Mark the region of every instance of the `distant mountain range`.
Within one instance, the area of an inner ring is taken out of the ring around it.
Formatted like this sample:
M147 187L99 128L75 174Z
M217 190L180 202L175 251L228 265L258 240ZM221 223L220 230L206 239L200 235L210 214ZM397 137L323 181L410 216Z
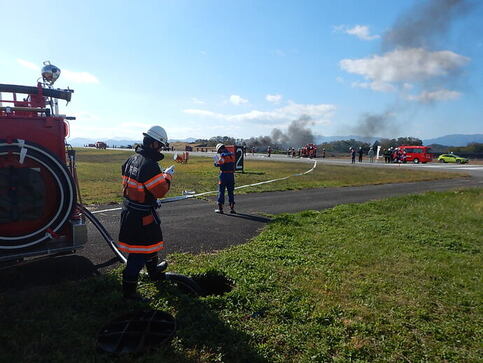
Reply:
M143 140L139 140L117 139L105 139L99 138L101 139L83 138L71 138L73 139L68 139L67 142L71 145L75 147L88 145L89 144L94 144L98 141L100 141L104 142L109 146L123 146L132 145L135 143L141 143L142 141Z
M438 144L448 146L465 146L470 143L483 143L483 134L471 134L467 135L463 134L450 134L452 135L447 135L435 138L422 140L424 145Z
M435 138L422 140L424 145L437 144L448 146L465 146L469 143L475 142L479 143L483 143L483 134L452 134ZM102 141L106 143L110 146L125 146L143 142L140 140L118 139L106 139L78 138L72 138L67 141L73 146L82 146L90 144L93 144L98 141ZM317 145L326 142L330 142L340 140L348 140L352 139L373 144L372 143L383 138L384 137L365 137L356 135L338 136L329 136L315 135L315 141ZM169 142L186 142L190 143L196 141L196 138L189 137L185 139L170 139Z
M132 145L136 143L142 143L142 140L118 139L117 138L111 139L105 139L99 138L101 139L83 138L73 138L68 140L69 144L75 147L84 146L90 144L94 144L98 141L105 142L109 147L116 146L116 147L123 146ZM169 139L168 142L193 142L198 139L192 138L188 138L186 139Z

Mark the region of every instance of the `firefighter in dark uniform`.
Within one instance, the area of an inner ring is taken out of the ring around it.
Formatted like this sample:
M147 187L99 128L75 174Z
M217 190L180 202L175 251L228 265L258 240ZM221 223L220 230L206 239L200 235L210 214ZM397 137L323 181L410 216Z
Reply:
M218 198L217 197L218 205L218 209L214 210L217 213L223 214L223 207L225 199L225 189L227 189L229 201L230 209L230 213L236 213L234 209L235 202L234 199L234 193L235 181L234 177L235 163L235 155L226 149L225 145L220 143L216 145L216 151L218 155L215 157L215 161L214 166L220 168Z
M157 198L161 198L166 195L170 188L171 179L174 172L174 165L162 172L157 162L164 158L160 150L168 145L166 132L161 126L153 126L144 134L143 145L136 148L136 154L130 157L122 166L122 179L124 200L120 227L118 247L121 251L129 253L126 266L123 272L123 294L125 298L140 300L141 298L136 292L139 273L145 265L150 279L159 280L167 266L166 260L158 265L158 259L157 252L165 248L159 218L155 209L158 207Z

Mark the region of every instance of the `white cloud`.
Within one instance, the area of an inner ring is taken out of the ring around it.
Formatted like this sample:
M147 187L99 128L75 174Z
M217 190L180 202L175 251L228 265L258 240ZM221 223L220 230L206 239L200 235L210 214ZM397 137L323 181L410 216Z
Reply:
M289 101L289 105L269 111L265 111L253 110L247 113L235 114L224 114L206 110L194 109L188 109L184 110L185 113L193 115L228 121L238 122L242 122L246 121L251 122L257 122L269 124L277 123L283 121L290 121L298 118L303 115L306 115L310 117L316 122L326 122L332 115L335 110L335 106L330 104L299 104Z
M412 48L410 49L399 49L385 54L381 56L375 55L371 57L359 59L344 59L339 62L340 67L347 72L361 75L366 79L379 83L398 82L415 82L427 80L434 77L443 76L465 65L470 59L450 51L437 51L433 52L420 48Z
M393 85L389 83L381 82L373 81L375 82L354 82L352 83L352 87L357 88L363 88L381 92L392 92L396 90L396 89Z
M443 89L433 91L424 91L417 95L410 95L406 98L411 101L415 101L423 103L430 103L436 101L444 101L457 99L461 96L460 92Z
M333 27L333 31L336 32L342 32L351 35L353 35L360 39L365 40L372 40L380 38L380 36L378 35L371 35L370 32L369 27L365 25L356 25L350 28L346 25L339 25Z
M203 105L201 104L205 104L205 102L195 97L192 97L192 102L196 104Z
M61 77L62 77L69 81L76 83L85 83L96 84L100 83L98 79L93 75L87 72L76 72L68 70L61 70Z
M248 102L248 100L246 99L244 99L238 95L231 95L229 100L232 104L237 105L243 104Z
M17 62L24 67L32 70L39 71L40 71L41 67L31 62L21 59L17 59Z
M272 94L267 94L265 98L268 102L274 103L278 103L282 100L283 96L279 94L271 95Z
M353 35L363 40L372 40L380 38L380 36L378 35L370 35L369 26L357 25L352 28L344 30L348 34Z
M403 85L403 89L408 90L412 89L415 87L410 83L404 83Z

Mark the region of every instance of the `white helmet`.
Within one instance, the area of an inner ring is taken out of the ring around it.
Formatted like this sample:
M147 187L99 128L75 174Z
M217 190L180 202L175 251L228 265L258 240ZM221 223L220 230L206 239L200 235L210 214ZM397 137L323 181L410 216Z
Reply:
M225 147L225 145L221 143L218 143L216 146L216 152L218 153L221 148L224 147Z
M160 126L153 126L145 133L143 133L144 136L148 136L161 143L164 145L168 145L168 139L166 131Z

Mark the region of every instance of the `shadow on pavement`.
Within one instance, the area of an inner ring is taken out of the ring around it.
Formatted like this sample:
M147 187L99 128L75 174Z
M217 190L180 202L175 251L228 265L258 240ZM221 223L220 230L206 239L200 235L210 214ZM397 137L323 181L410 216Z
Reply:
M17 265L11 266L0 270L0 293L9 290L21 290L31 288L31 287L52 285L67 281L75 281L98 275L97 267L88 259L84 257L76 255L70 255L72 256L52 257L26 261Z
M248 220L250 220L263 223L268 223L272 220L270 218L262 217L263 216L252 215L240 213L233 214L227 213L225 213L226 216L240 218Z

